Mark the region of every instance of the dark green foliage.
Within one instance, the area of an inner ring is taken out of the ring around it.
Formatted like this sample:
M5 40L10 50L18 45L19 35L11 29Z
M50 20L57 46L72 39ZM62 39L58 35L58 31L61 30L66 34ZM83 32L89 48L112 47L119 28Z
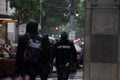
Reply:
M10 6L11 8L15 8L16 9L16 13L14 14L15 16L15 18L19 18L20 21L25 22L26 22L30 19L36 19L36 17L38 17L40 13L40 1L38 0L9 0L10 2Z
M48 18L54 18L54 21L53 21L55 24L56 19L58 19L56 20L60 22L57 22L57 25L60 25L68 22L69 20L70 6L69 8L70 3L69 0L45 0L43 4L43 10L45 11L45 15L47 19L46 18L45 24L47 24L49 20L50 22L52 21ZM51 27L54 26L53 24Z
M15 18L19 19L20 21L25 22L29 21L29 19L36 19L38 22L41 14L41 23L42 21L41 25L42 29L41 31L42 33L46 32L50 32L50 34L56 33L56 34L60 32L62 29L59 29L57 32L55 29L56 26L61 26L63 28L63 26L65 30L69 32L70 24L69 26L70 20L70 14L71 6L70 8L71 3L70 1L72 0L9 0L10 2L10 4L11 8L15 8L16 9L16 13L14 14ZM76 16L75 17L75 30L77 35L75 36L79 36L82 35L82 37L84 33L84 29L85 13L85 0L74 0L75 2L75 11L78 10L78 14L80 15ZM40 1L45 1L41 3L41 4L40 6Z
M45 19L43 21L44 25L42 27L43 31L48 31L46 30L50 31L50 30L52 31L51 34L55 33L55 32L57 33L55 34L60 33L58 32L62 29L60 29L56 32L55 27L58 25L59 26L65 25L63 26L65 27L70 21L70 10L71 6L70 8L71 3L70 0L45 0L44 4L43 5L43 9L45 12ZM78 13L79 16L75 16L75 27L76 35L77 37L85 35L84 34L84 29L85 13L85 0L74 0L75 2L75 12L76 10L80 11ZM67 28L68 29L70 28L71 27ZM70 30L67 30L67 32L68 31ZM66 30L66 28L64 29Z

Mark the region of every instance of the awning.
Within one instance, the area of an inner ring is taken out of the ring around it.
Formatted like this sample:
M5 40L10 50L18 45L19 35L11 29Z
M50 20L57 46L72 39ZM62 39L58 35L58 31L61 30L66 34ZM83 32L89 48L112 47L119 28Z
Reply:
M13 17L8 15L0 14L0 21L7 22L18 22L18 20L13 20Z
M8 15L0 14L0 18L12 18L12 17Z

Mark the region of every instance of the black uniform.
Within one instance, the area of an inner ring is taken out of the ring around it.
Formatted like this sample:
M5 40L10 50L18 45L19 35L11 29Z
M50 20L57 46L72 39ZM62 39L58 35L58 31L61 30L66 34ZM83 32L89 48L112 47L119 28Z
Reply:
M39 64L38 73L40 76L41 80L47 80L50 70L50 66L51 56L51 46L49 40L49 38L47 34L44 34L41 41L42 43L42 47L41 45L42 50L41 53L42 51L41 58L39 58Z
M25 62L24 59L24 52L26 48L26 46L28 42L29 39L28 39L26 35L27 34L28 34L32 37L30 38L35 38L33 37L38 36L38 31L37 33L38 29L38 23L34 22L29 22L26 27L26 34L25 35L21 36L19 39L17 50L16 56L15 69L15 73L17 77L21 75L21 76L25 77L23 76L29 75L30 76L30 80L35 80L37 72L36 73L37 65L38 64L30 64ZM39 39L40 41L40 38Z
M72 61L76 63L77 59L76 56L76 51L73 43L68 40L67 37L67 33L66 32L62 32L61 35L61 40L56 43L54 47L54 50L53 57L56 58L56 65L58 77L58 80L68 80L69 72L69 65L71 60L74 60Z

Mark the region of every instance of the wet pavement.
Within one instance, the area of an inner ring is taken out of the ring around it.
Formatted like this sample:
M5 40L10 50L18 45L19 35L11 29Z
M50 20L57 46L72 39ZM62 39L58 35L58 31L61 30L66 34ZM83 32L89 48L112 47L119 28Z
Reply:
M67 80L83 80L83 69L77 69L77 71L75 72L71 72L69 76L69 79ZM48 80L57 80L57 76L56 72L51 72L53 73L50 73ZM37 76L36 80L40 80L39 76L38 78Z
M83 80L83 69L77 69L77 71L75 72L71 72L69 76L69 79L67 80ZM49 76L48 80L57 80L57 76L56 72L51 72ZM9 78L1 79L2 80L14 80L12 79L8 77ZM39 76L35 78L37 79L35 80L40 80Z

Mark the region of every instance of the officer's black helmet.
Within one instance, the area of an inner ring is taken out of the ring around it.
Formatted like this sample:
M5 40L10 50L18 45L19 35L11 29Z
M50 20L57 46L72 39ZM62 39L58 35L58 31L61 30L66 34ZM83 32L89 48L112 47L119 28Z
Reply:
M63 31L62 33L61 31L61 39L67 39L67 35L68 37L67 32Z
M26 33L37 34L38 34L38 23L33 21L32 21L28 23L27 22L26 29Z

